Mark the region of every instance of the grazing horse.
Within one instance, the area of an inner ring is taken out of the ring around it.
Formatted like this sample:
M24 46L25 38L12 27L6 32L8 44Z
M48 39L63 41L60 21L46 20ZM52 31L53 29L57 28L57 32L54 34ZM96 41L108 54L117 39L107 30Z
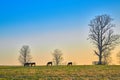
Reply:
M67 66L72 66L72 62L68 62Z
M30 63L26 62L28 63L24 63L24 66L32 66L30 67L35 66L35 62Z
M24 67L27 66L31 65L28 63L24 63Z
M47 65L48 66L52 66L52 62L48 62Z
M33 63L32 61L31 66L35 66L36 65L34 61Z

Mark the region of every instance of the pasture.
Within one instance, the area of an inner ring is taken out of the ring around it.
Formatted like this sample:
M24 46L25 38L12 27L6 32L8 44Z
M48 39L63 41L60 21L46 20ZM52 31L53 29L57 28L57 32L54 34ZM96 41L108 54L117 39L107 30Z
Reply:
M107 66L99 65L79 65L77 66L40 66L30 67L14 66L0 66L0 80L120 80L120 66L114 65L109 66L105 65Z

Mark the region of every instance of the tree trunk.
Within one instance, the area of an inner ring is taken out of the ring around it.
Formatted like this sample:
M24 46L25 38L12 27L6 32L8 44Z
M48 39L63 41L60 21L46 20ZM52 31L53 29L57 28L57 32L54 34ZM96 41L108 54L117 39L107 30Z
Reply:
M99 58L98 65L102 65L102 56L100 54Z

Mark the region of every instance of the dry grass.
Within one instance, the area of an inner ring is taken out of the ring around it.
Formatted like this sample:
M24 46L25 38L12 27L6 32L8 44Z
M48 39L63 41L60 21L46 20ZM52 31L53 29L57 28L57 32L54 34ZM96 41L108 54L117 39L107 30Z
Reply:
M45 66L27 67L13 66L0 66L0 80L120 80L120 66L115 65L111 66L103 66L97 65L99 66L95 65L97 66L89 65L85 65L81 66L54 66L50 67L49 65L49 67Z

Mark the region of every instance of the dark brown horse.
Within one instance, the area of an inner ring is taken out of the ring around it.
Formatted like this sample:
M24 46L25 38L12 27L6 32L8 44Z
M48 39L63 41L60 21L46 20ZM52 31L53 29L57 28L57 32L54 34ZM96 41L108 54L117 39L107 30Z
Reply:
M31 66L35 66L36 65L34 61L33 63L32 61Z
M68 62L67 66L72 66L72 62Z
M48 66L52 66L52 62L48 62L47 65Z
M24 62L24 66L31 66L31 67L36 65L35 62L27 63L29 62L25 63Z

